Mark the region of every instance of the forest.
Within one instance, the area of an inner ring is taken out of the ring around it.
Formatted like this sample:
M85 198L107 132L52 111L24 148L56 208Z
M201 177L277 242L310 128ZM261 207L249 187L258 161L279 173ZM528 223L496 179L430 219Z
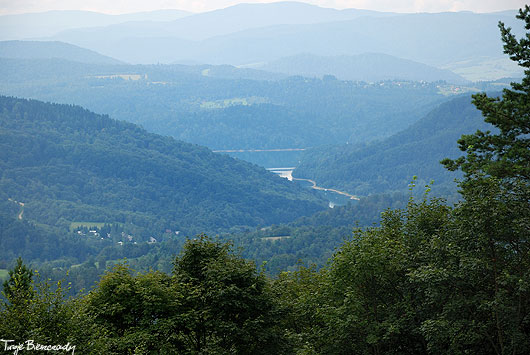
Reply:
M128 224L149 230L159 236L167 229L181 231L186 234L213 232L239 225L255 226L289 221L304 214L310 214L322 209L324 203L314 194L256 166L212 152L205 148L149 133L135 125L110 119L76 107L50 104L0 96L2 139L2 173L1 178L2 204L14 204L9 199L23 202L25 218L44 224L64 227L75 221L89 221Z
M244 257L266 265L265 270L269 276L284 270L294 270L300 262L322 266L355 226L369 226L378 222L381 211L389 206L404 207L408 195L401 193L362 197L360 201L325 211L325 201L311 191L279 178L259 167L212 152L204 148L146 132L137 126L92 113L77 107L0 96L2 152L0 235L0 269L11 267L18 256L38 267L42 275L55 281L65 277L72 285L71 294L90 288L106 268L125 258L139 271L155 270L170 272L173 256L180 251L187 237L203 232L219 236L223 241L232 240Z
M417 121L440 103L447 100L455 86L450 83L391 80L380 82L343 81L329 76L324 78L280 77L260 71L249 71L233 67L166 65L115 65L85 64L56 59L0 59L0 93L45 101L79 105L94 112L141 125L149 131L215 149L307 148L324 144L355 143L386 137ZM139 80L125 80L118 75L139 75ZM474 91L474 87L456 86L460 91Z
M456 158L461 155L456 140L463 134L469 134L479 129L483 130L492 129L483 119L481 112L471 104L471 95L463 94L443 103L431 111L421 119L404 130L385 139L363 144L353 144L319 147L304 152L299 165L294 172L294 176L313 179L326 186L338 188L360 196L380 193L403 192L411 181L411 171L420 179L417 184L429 184L433 179L437 194L447 197L456 192L455 177L461 177L444 169L438 162L447 157ZM499 92L494 92L491 96L497 96Z

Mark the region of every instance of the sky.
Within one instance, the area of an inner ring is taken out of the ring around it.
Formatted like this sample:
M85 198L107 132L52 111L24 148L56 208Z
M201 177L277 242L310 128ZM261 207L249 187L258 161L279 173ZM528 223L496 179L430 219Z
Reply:
M274 2L276 0L248 0L244 1L238 0L0 0L0 14L10 14L47 11L52 10L87 10L111 14L115 14L148 11L160 9L178 9L193 12L203 12L223 8L240 3ZM299 1L321 6L340 9L349 8L366 9L379 11L402 12L428 12L461 11L490 12L521 8L530 1L528 0L403 0L299 0Z

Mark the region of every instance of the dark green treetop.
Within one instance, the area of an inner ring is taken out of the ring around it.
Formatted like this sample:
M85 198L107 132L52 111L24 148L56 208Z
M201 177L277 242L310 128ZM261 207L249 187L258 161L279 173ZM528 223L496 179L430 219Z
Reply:
M33 286L32 282L33 276L33 272L25 265L20 257L17 260L16 266L11 270L9 270L9 278L3 284L3 292L7 300L14 306L21 302L27 302L32 297L33 291Z

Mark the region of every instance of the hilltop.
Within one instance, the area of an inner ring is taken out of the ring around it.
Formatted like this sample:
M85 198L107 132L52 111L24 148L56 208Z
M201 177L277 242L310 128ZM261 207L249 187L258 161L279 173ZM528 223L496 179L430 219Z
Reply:
M232 227L265 225L289 221L303 215L308 215L323 208L324 204L313 194L257 166L212 152L206 148L150 133L133 124L114 120L104 115L98 115L77 106L52 104L8 97L0 97L0 152L0 197L3 206L11 203L8 199L24 202L24 219L40 224L68 229L72 222L87 221L125 225L144 237L161 235L167 230L178 230L185 234L225 230Z

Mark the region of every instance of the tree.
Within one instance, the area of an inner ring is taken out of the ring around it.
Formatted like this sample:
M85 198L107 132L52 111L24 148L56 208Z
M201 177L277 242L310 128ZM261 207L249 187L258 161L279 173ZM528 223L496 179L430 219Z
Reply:
M3 305L1 314L3 322L0 323L0 329L4 335L6 333L19 338L23 338L30 328L31 318L31 305L35 295L33 284L33 271L28 268L19 257L14 268L9 271L9 278L3 284L3 293L7 301Z
M159 272L150 272L143 274L133 275L133 271L125 264L118 264L101 278L96 288L83 298L77 301L76 306L78 310L75 320L75 328L73 332L79 349L87 353L104 353L113 354L136 353L140 354L155 353L177 353L184 350L183 342L179 335L181 322L179 318L181 298L181 292L173 284L169 275Z
M14 306L18 306L27 302L33 298L33 272L24 264L22 259L19 257L16 262L16 266L8 272L9 278L3 284L3 292L7 300Z
M525 70L525 76L521 83L511 83L512 89L504 89L502 99L489 97L484 93L473 95L473 104L482 112L486 122L491 123L496 129L495 133L478 131L474 134L464 136L458 141L460 149L468 154L456 160L445 159L441 162L450 170L461 169L469 180L482 174L502 179L523 179L528 182L530 178L530 22L530 6L526 4L524 9L520 9L517 18L524 21L527 32L519 41L501 21L499 25L505 52Z
M412 272L411 276L428 297L424 308L432 310L423 321L422 329L431 353L446 354L478 353L485 354L526 354L530 352L530 244L528 239L530 218L528 200L520 200L521 194L513 189L509 194L496 178L475 181L464 188L464 201L454 208L452 221L434 249L434 253L445 257L432 259L421 268Z
M182 252L175 260L173 275L160 272L152 272L136 274L125 264L117 265L103 276L95 288L86 296L77 300L75 305L73 337L83 352L116 354L219 353L257 354L264 353L279 353L284 347L283 332L278 326L280 316L267 279L263 273L258 273L254 265L231 252L231 245L213 241L203 235L187 241Z
M283 335L278 326L280 315L270 289L269 282L263 273L258 273L254 264L233 253L229 244L212 241L205 234L187 241L180 256L175 259L173 276L183 293L183 308L181 316L186 320L184 333L188 348L193 353L236 353L241 354L280 353L284 345Z
M38 273L34 272L23 263L22 259L18 257L16 265L9 273L9 279L4 282L4 294L7 301L0 304L0 333L4 339L14 340L17 344L30 339L43 344L59 344L66 341L70 327L70 313L72 309L65 296L69 289L62 287L62 280L53 286L46 281L40 281ZM38 282L34 281L35 276Z
M460 149L467 155L455 160L445 159L442 163L450 170L461 169L465 174L464 179L460 184L464 201L455 208L455 223L446 241L452 256L432 269L446 276L428 286L432 293L445 300L438 314L426 322L426 335L440 354L445 346L449 353L476 352L498 354L522 354L530 352L530 214L530 115L530 8L527 4L516 17L525 23L526 35L518 40L503 23L499 24L505 52L526 71L521 83L512 83L511 88L503 91L502 99L489 97L484 93L473 95L473 103L482 113L486 121L494 126L494 131L480 132L470 135L465 135L458 141Z
M422 322L433 309L427 306L425 288L410 275L415 271L420 270L444 255L436 251L434 247L440 243L451 221L451 209L438 199L429 200L425 199L418 204L411 199L405 210L389 210L383 213L380 226L356 231L351 241L345 243L335 255L329 271L331 284L330 296L332 315L329 319L329 325L333 330L329 337L328 353L401 354L423 354L427 352L427 342L421 329Z

